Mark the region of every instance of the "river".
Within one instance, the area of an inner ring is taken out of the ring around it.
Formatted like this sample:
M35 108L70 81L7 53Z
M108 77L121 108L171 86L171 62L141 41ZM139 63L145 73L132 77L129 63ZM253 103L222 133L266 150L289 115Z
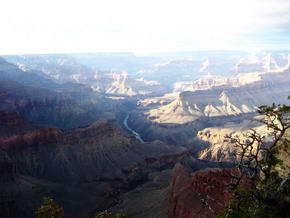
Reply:
M140 134L135 131L128 126L128 120L131 112L128 112L126 115L125 119L124 119L123 123L126 129L132 133L135 137L136 139L142 143L144 143L144 141L140 135Z

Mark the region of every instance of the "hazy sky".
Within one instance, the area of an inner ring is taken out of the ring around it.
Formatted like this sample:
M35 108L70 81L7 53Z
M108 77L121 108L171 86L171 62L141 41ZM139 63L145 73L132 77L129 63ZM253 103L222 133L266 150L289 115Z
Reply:
M0 3L0 54L33 53L78 52L121 51L132 51L140 54L149 52L160 51L187 50L230 49L241 49L280 48L290 49L290 0L163 0L25 0L7 0Z

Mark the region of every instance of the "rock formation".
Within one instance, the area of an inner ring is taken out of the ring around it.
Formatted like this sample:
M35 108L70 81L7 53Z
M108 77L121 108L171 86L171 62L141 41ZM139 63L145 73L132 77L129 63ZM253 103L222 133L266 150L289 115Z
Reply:
M169 218L203 218L214 217L217 213L219 211L225 208L231 197L228 187L223 186L232 183L229 173L235 174L239 173L234 169L222 169L216 168L197 171L191 174L184 166L177 164L174 168L172 174L172 178L170 188L170 195Z
M156 108L150 109L145 113L151 121L158 123L166 123L181 124L191 122L202 117L212 117L230 115L237 115L243 113L255 112L256 108L261 105L276 103L287 103L287 96L290 91L289 85L290 79L290 67L288 65L280 71L263 74L260 79L256 81L254 80L249 83L245 83L245 85L239 85L239 87L234 87L234 85L217 86L202 88L203 90L189 91L181 92L177 98L168 104L160 106ZM262 97L267 95L267 98Z

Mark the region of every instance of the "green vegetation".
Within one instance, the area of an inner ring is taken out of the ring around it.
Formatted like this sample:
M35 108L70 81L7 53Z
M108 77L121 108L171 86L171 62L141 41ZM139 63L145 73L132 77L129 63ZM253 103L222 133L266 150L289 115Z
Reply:
M46 197L44 198L43 199L43 203L40 208L38 208L36 212L35 212L38 218L63 218L64 216L64 212L63 208L58 205L53 199Z
M107 211L103 211L99 213L98 213L95 218L133 218L131 217L121 213L118 213L114 215L111 213Z
M46 197L44 198L43 199L43 204L35 212L38 218L63 218L64 216L64 212L63 208L58 205L53 199ZM114 215L111 213L107 211L101 211L103 212L99 212L95 217L96 218L133 218L130 216L128 216L122 213L118 213Z
M231 139L239 149L240 153L237 153L238 160L237 167L240 173L239 176L233 176L234 183L229 185L234 195L227 208L218 215L218 217L237 218L282 218L290 217L290 183L289 160L289 149L290 141L288 135L290 128L290 106L273 104L272 106L263 106L259 107L258 112L265 117L260 121L266 125L268 129L271 142L267 141L267 137L262 136L253 130L247 134L247 140L242 141L237 137Z

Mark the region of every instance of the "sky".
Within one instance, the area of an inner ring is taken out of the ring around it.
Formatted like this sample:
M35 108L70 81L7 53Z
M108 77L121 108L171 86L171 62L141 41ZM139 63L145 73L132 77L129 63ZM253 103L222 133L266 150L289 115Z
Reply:
M153 52L201 50L249 50L272 49L290 49L290 0L24 0L10 0L1 2L0 9L0 54L60 53L81 52L134 52L141 55Z

